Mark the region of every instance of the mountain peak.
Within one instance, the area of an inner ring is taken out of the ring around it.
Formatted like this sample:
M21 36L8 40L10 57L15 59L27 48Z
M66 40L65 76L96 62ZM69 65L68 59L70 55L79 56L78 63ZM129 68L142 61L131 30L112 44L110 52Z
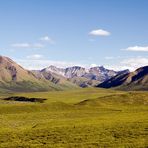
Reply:
M0 63L8 62L12 62L13 64L13 62L9 57L1 56L0 57Z
M79 86L87 86L86 82L87 83L92 84L92 81L96 81L94 82L99 83L109 79L110 78L118 74L119 72L111 70L104 68L104 66L100 66L92 67L89 69L87 69L83 67L79 66L75 66L64 68L58 68L55 66L52 65L42 70L41 72L44 72L44 76L46 71L46 76L51 77L52 73L53 75L55 74L61 76L63 76L68 79L74 81L72 82L77 82L81 85Z
M64 69L62 68L57 68L56 66L50 65L50 66L40 71L44 72L44 71L48 73L51 73L49 72L56 74L64 76Z
M124 73L126 72L119 73L118 75L117 75L109 79L98 85L98 87L108 88L115 87L119 87L123 89L132 90L147 90L148 88L148 66L144 66L144 67L139 68L133 72Z

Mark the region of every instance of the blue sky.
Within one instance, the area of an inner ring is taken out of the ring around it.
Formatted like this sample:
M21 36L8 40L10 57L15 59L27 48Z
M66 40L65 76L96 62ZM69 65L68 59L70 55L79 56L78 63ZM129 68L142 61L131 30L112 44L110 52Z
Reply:
M86 67L98 65L103 65L108 68L115 69L123 69L128 68L132 70L143 65L148 65L148 8L147 10L148 0L80 0L12 0L14 1L6 0L0 0L0 42L1 40L0 49L0 55L8 56L16 61L26 68L31 69L40 69L50 65L55 65L61 67L76 65L81 65Z

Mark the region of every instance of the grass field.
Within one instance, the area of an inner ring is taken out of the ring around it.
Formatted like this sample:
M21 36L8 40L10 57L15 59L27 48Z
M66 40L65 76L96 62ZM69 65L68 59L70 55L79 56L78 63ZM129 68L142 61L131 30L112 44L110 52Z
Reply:
M10 147L11 148L19 147L23 148L36 148L41 147L54 148L71 148L75 147L80 148L111 148L109 147L118 148L148 148L148 92L126 92L92 88L87 88L78 90L64 91L43 92L10 94L5 94L1 93L1 98L9 96L17 96L34 97L48 99L43 103L23 102L0 100L0 148Z

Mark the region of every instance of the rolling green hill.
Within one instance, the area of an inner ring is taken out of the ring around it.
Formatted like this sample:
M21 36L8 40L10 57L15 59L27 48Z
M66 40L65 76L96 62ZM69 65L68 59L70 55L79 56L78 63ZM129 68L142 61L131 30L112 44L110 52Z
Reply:
M147 137L148 131L148 115L148 92L128 92L91 88L86 88L84 89L74 90L45 92L23 93L5 94L1 94L0 105L0 121L1 125L0 132L0 148L19 147L25 148L28 147L40 147L38 148L47 147L51 148L82 147L87 148L110 147L114 148L127 147L140 147L144 148L148 147ZM36 102L32 102L4 100L2 99L11 96L22 96L32 98L32 97L36 98L47 99L42 103Z

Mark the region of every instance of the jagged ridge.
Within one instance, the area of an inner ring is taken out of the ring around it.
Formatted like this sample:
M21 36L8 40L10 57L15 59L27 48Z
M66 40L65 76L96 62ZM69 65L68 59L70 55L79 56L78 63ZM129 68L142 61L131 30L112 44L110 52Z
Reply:
M148 90L148 66L144 66L144 67L139 68L133 72L128 73L124 74L123 73L119 74L104 82L98 85L98 87L109 88L114 87L118 87L119 89L130 90Z

